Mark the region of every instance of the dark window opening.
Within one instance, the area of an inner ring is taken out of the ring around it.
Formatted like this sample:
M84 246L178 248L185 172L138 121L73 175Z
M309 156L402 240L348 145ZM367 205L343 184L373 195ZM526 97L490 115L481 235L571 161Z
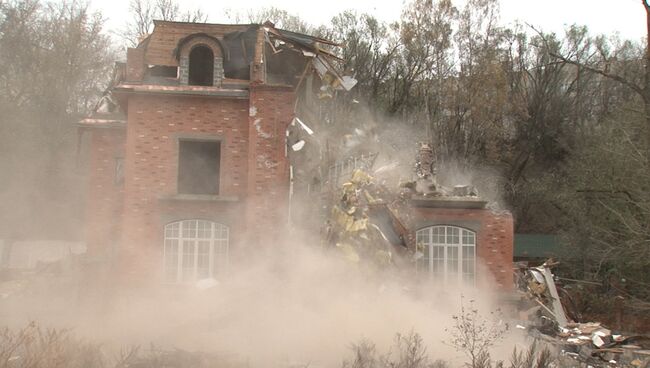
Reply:
M189 85L209 86L213 86L214 59L214 55L211 49L205 46L197 46L190 52L189 59Z
M223 40L225 45L226 53L224 60L224 74L226 78L246 80L250 80L250 66L253 61L255 53L255 47L257 40L258 26L253 26L244 32L238 31L224 35Z
M206 141L180 140L179 145L178 194L198 194L217 195L219 191L220 153L220 142L216 141Z
M265 50L266 64L267 84L274 84L289 85L296 86L299 76L303 73L305 66L305 59L302 53L287 49L277 52L276 53L267 42Z

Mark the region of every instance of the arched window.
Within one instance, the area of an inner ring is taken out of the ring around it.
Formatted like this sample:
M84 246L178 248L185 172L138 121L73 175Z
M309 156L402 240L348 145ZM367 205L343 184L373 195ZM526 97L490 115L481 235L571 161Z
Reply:
M214 82L213 78L214 74L214 55L212 49L203 45L199 45L192 49L189 55L189 85L208 86L212 86Z
M416 241L419 250L424 255L418 259L418 270L427 272L431 279L447 283L463 282L473 284L475 279L476 259L476 233L460 227L444 226L433 226L421 229L416 232Z
M165 225L164 233L164 271L166 281L171 283L190 282L202 279L216 277L218 273L224 270L228 261L229 227L215 222L203 220L184 220Z

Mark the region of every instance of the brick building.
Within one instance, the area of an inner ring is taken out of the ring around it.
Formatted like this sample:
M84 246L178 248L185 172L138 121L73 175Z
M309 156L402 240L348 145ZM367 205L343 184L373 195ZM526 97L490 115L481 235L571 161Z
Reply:
M335 89L349 89L353 85L349 78L340 76L328 61L333 57L323 45L336 46L329 41L277 29L271 25L223 25L156 21L154 31L135 48L128 49L126 63L117 65L110 92L99 103L95 113L79 123L81 135L88 142L89 172L86 216L86 241L90 255L101 261L112 260L123 276L180 283L221 276L234 252L265 243L272 243L288 220L290 176L287 142L288 129L296 114L297 92L310 74L321 76L316 90L325 96ZM424 230L444 225L443 231L458 232L460 239L473 239L478 257L486 259L500 284L511 283L509 270L512 259L512 218L492 216L484 209L440 209L433 211L421 210L421 220L411 232L424 240ZM309 78L309 90L314 89Z
M411 214L412 222L409 227L415 231L416 241L424 247L424 256L418 263L431 277L448 283L456 281L474 283L483 286L481 282L495 283L498 289L511 289L513 281L513 218L509 212L496 213L484 207L486 202L469 200L438 200L422 199L417 201ZM482 280L478 279L479 272L488 270L491 277Z
M315 49L318 39L277 30L271 26L198 24L156 21L153 33L135 48L128 49L126 65L118 65L110 92L100 103L94 115L80 122L81 130L90 142L89 185L86 218L86 237L90 253L101 259L116 257L118 266L124 274L158 272L167 282L180 282L217 275L227 265L229 249L239 245L254 243L252 232L246 232L248 223L259 229L273 229L286 221L288 170L286 155L286 131L294 116L295 86L307 59L301 50ZM267 51L269 37L301 46L278 55ZM273 231L264 234L273 238Z

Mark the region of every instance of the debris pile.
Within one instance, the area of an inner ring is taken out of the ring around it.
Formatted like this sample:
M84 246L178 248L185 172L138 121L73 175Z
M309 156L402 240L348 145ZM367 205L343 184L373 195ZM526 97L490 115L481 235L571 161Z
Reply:
M457 197L478 197L478 191L473 186L467 185L456 185L451 189L439 184L437 180L437 169L435 155L433 148L429 143L420 142L414 168L415 177L413 181L406 182L401 184L402 187L410 189L414 195L425 197L448 197L452 198Z
M558 264L548 260L541 266L522 269L518 275L518 289L523 292L529 305L522 314L528 320L530 333L536 337L561 349L563 356L593 367L650 367L650 336L626 336L621 333L615 332L597 322L587 322L583 323L572 321L567 315L565 305L570 301L561 299L550 268Z
M392 263L392 250L391 244L387 237L377 224L370 219L371 206L386 204L384 199L374 197L381 191L375 183L374 178L361 169L356 169L353 173L351 179L343 184L338 203L332 206L331 219L328 223L327 234L326 238L329 243L334 245L343 252L347 260L357 263L364 259L372 259L374 264L385 266Z
M466 185L460 185L451 190L438 184L436 177L437 173L435 155L430 143L419 143L411 181L402 181L394 191L385 184L380 184L369 172L376 174L383 173L397 167L392 163L371 171L376 155L368 155L372 160L357 159L349 160L349 165L341 167L335 166L334 174L328 176L328 182L338 185L341 174L348 173L349 179L341 184L333 196L325 231L325 237L327 244L340 250L346 259L355 263L367 262L381 267L392 265L400 266L402 262L412 262L423 256L422 249L418 249L413 234L413 206L420 200L428 201L457 202L464 206L476 204L480 209L486 202L479 199L476 189Z

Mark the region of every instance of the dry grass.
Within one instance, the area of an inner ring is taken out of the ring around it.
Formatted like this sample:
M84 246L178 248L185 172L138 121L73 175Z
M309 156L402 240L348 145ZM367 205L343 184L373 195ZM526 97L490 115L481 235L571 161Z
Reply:
M352 345L353 358L343 362L343 368L447 368L453 366L448 362L441 360L433 360L427 354L421 337L416 333L411 332L407 335L397 335L394 346L385 354L378 353L375 344L366 339ZM493 361L486 351L480 353L473 362L466 362L465 366L471 368L552 368L560 366L558 361L547 347L539 349L538 343L534 343L526 350L522 351L514 348L508 365L502 361Z
M99 344L89 343L76 338L67 330L63 329L43 328L33 322L18 330L12 330L6 327L0 330L0 368L128 368L204 368L217 366L225 368L237 366L219 356L202 353L195 353L178 350L168 351L157 349L153 346L146 350L134 345L124 349L115 356L107 355Z

